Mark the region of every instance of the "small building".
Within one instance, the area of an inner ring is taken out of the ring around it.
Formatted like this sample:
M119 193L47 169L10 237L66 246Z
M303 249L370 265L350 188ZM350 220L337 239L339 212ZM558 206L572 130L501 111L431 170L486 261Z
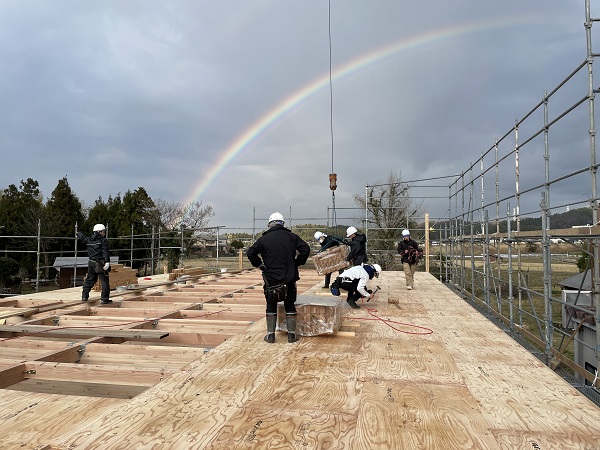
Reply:
M597 324L595 322L595 307L591 293L591 285L592 272L587 273L583 272L568 278L558 283L562 289L562 325L565 330L575 330L579 326L578 332L574 342L574 354L573 358L574 362L588 371L593 374L597 371L595 351L596 343ZM575 374L579 381L586 384L591 384L583 378ZM587 312L575 307L575 305L588 311Z
M88 270L89 257L57 257L54 262L53 267L58 273L58 281L59 289L68 288L82 285ZM119 258L118 256L111 256L110 261L111 264L118 264Z

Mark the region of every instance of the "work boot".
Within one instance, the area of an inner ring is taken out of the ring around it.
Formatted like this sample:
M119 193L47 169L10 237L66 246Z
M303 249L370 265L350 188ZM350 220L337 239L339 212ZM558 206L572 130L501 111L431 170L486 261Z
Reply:
M266 316L267 328L267 335L265 335L264 340L269 343L274 343L275 341L275 333L277 316Z
M295 315L287 315L286 318L286 323L288 334L288 343L292 343L297 341L301 338L296 334L297 316Z
M354 309L359 309L360 307L360 305L357 305L354 299L355 298L349 298L348 300L347 298L347 303Z
M82 297L81 301L83 302L87 302L88 300L88 298Z
M104 299L106 300L101 300L101 304L112 304L113 302L113 301L109 299Z

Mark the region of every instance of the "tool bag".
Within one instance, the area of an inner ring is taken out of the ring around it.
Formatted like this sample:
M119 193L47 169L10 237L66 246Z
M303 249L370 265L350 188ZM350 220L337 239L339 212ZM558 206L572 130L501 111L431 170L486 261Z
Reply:
M103 260L98 260L94 262L94 264L95 272L98 274L104 273L104 269L105 261Z
M408 250L407 261L410 265L417 264L419 261L420 254L419 253L414 247L409 247Z
M287 287L284 283L271 286L265 285L265 293L267 302L271 303L272 302L282 302L286 299L287 293Z

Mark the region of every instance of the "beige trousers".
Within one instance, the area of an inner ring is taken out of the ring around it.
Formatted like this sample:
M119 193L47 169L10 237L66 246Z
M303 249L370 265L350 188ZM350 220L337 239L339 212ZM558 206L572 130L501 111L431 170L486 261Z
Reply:
M405 274L406 284L406 285L411 287L411 289L414 285L414 273L416 272L417 268L417 264L410 265L410 264L405 262L404 264L403 262L403 269Z

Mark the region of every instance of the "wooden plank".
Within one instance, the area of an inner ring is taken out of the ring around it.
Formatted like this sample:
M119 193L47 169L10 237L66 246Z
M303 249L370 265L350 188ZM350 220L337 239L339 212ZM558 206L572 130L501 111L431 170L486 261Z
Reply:
M112 364L120 366L128 366L150 368L162 368L170 370L180 370L191 362L205 356L205 349L196 347L180 347L173 345L166 347L158 347L154 345L144 345L138 342L138 345L120 345L115 348L115 345L105 344L91 344L86 347L86 350L81 359L81 364L103 365Z
M0 307L0 319L14 316L19 315L23 315L31 310L28 308L6 307Z
M74 364L45 362L30 362L25 365L25 379L35 380L56 381L72 381L84 383L93 382L103 379L105 384L152 387L177 371L170 369L163 369L109 365Z
M89 337L98 336L115 337L127 339L161 339L169 335L165 332L149 330L131 330L113 329L91 328L65 328L48 326L34 325L0 325L0 333L24 334L33 333L44 333L45 336L85 336Z
M0 390L0 401L3 406L2 411L2 432L0 436L0 440L3 449L43 449L49 447L45 442L63 435L76 427L92 420L98 416L122 405L126 402L120 399L81 397L30 393L11 390Z

